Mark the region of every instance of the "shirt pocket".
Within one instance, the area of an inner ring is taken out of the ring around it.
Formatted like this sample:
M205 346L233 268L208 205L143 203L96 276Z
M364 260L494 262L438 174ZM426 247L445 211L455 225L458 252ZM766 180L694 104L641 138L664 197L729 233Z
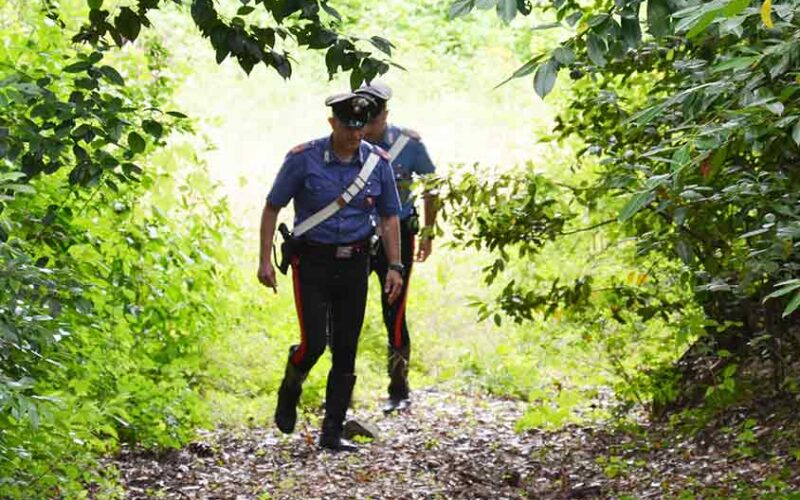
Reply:
M305 189L311 192L315 193L319 193L329 189L332 184L330 180L318 175L310 175L305 178L304 185Z

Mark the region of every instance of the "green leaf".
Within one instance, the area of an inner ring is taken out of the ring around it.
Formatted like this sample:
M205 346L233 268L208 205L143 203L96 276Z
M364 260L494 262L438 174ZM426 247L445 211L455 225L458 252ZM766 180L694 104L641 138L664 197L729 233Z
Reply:
M151 120L145 120L142 122L142 126L145 132L146 132L157 139L161 137L163 133L163 126L159 123L155 121Z
M180 112L176 111L167 111L166 114L177 118L184 119L188 118L188 116Z
M135 153L140 153L144 151L146 147L146 143L144 139L140 135L135 132L131 132L128 136L128 144L131 151Z
M676 252L681 260L687 265L692 263L693 257L693 252L691 246L684 240L679 240L676 245Z
M796 282L794 283L790 283L771 293L764 298L762 302L766 302L768 299L780 297L788 294L800 288L800 282ZM796 281L795 279L790 281Z
M517 0L497 0L496 10L499 17L507 24L511 22L515 17L517 13Z
M723 8L723 12L726 17L733 17L741 13L745 9L749 6L751 0L732 0Z
M638 18L623 17L621 20L621 26L623 37L627 46L630 48L634 48L638 47L641 41L642 35L640 24Z
M81 61L69 65L63 68L63 71L69 73L78 73L86 70L92 67L91 63L85 61Z
M373 36L369 39L372 44L382 52L383 52L391 57L391 49L394 47L392 43L386 39L379 36Z
M502 82L495 87L495 89L501 86L514 79L526 76L534 72L537 67L542 56L537 56L527 62L522 66L515 71L512 75Z
M245 16L251 13L255 10L255 7L251 6L241 6L237 11L237 15L240 16Z
M451 5L449 11L449 17L453 19L467 15L474 7L474 0L455 0Z
M671 12L668 4L668 0L649 0L647 3L647 21L649 30L652 35L657 38L668 36L671 32L670 16Z
M481 10L487 10L492 8L496 6L497 0L475 0L475 7Z
M690 30L686 33L686 37L690 39L694 38L699 34L705 31L708 26L717 18L721 11L717 9L711 11L704 14Z
M339 21L343 20L342 19L342 18L338 11L336 11L333 7L329 6L327 2L322 2L321 5L323 10L333 17Z
M99 70L106 78L114 84L120 86L124 86L125 83L124 80L118 71L114 68L110 66L102 66Z
M604 56L605 50L605 44L603 40L594 33L590 33L587 37L587 48L589 59L596 65L601 67L606 65L606 60Z
M717 73L729 70L737 70L745 68L755 63L759 60L759 56L752 56L748 57L736 57L715 65L710 68L711 73Z
M556 48L553 52L553 58L557 61L563 66L568 66L574 62L575 58L574 52L568 47L561 46Z
M22 194L32 194L30 195L36 194L36 190L33 186L26 184L5 184L1 187L5 190L10 190Z
M787 305L783 312L782 317L785 318L796 310L800 305L800 293L799 291Z
M792 129L792 138L796 144L796 145L800 146L800 120L798 120L794 125Z
M135 41L140 32L141 26L139 16L128 7L124 7L120 10L120 14L115 18L115 26L122 36L123 36L130 41Z
M534 88L537 94L543 99L550 93L555 83L560 64L556 60L551 59L539 67L534 78Z
M638 212L644 207L651 203L655 199L655 195L652 191L648 190L634 194L625 206L620 212L618 216L618 222L625 222Z
M92 9L96 10L101 8L103 3L103 0L88 0L87 3L90 9Z

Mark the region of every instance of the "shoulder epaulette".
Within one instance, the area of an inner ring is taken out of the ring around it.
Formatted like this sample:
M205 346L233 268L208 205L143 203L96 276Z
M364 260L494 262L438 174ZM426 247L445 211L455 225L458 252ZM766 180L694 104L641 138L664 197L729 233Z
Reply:
M297 154L302 152L308 149L312 144L312 142L306 142L304 143L298 144L298 145L292 148L289 152L289 154Z
M401 133L408 136L409 137L416 140L421 140L421 136L417 131L407 128L401 128Z

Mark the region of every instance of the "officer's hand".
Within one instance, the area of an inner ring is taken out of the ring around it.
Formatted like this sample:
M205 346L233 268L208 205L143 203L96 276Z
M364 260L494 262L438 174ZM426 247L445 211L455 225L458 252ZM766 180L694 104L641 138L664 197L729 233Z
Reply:
M429 238L424 236L421 238L415 261L423 262L429 257L432 252L432 240Z
M402 290L403 283L403 279L400 273L394 270L389 270L386 276L384 291L388 296L388 303L391 304L399 297Z
M258 278L261 283L265 286L273 289L276 294L277 292L277 282L275 270L271 262L267 261L260 264L258 271Z

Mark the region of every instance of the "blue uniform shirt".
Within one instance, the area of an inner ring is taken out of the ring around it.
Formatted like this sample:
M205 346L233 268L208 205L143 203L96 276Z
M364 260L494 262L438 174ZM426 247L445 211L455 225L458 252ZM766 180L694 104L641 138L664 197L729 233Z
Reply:
M333 152L330 136L300 145L288 153L267 198L267 202L276 207L283 207L294 199L295 226L338 198L357 176L370 153L378 149L363 140L358 152L349 163L341 163ZM400 214L400 202L393 174L385 153L380 150L381 158L368 179L367 184L351 201L332 216L303 235L304 239L329 244L343 244L363 240L371 236L373 229L371 217L375 210L384 217Z
M396 182L402 205L399 219L404 220L412 214L414 206L414 199L411 193L411 184L415 175L421 175L433 173L435 168L419 135L412 131L389 124L386 128L383 139L377 144L388 151L401 134L407 135L410 139L399 155L392 163Z

